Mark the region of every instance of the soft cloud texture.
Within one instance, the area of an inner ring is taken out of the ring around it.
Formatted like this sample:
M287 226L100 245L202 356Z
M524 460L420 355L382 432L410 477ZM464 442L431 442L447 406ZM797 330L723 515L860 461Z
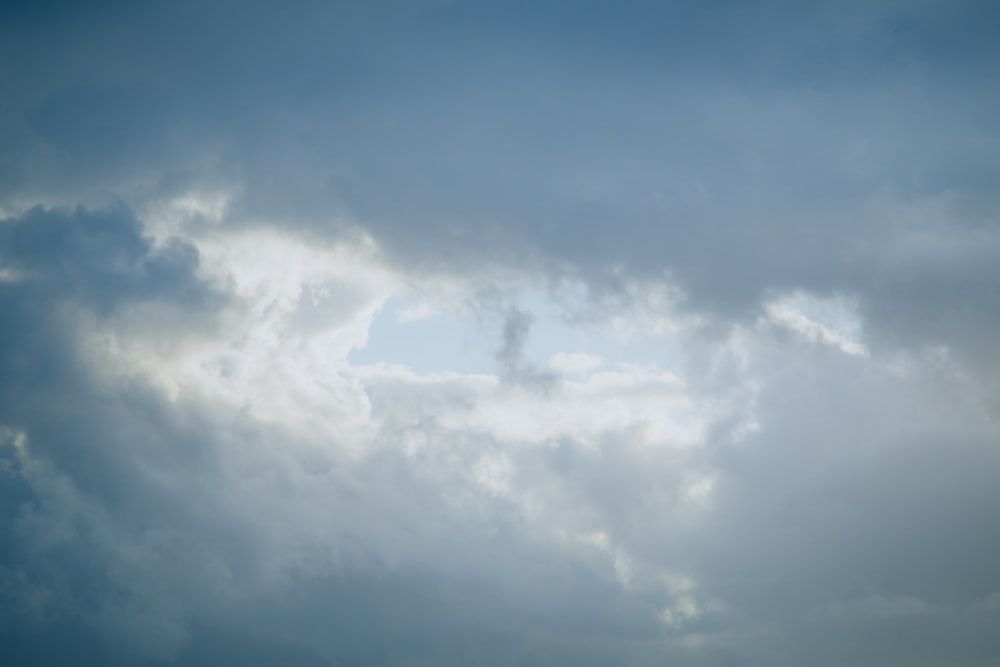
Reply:
M496 3L454 2L305 3L293 10L266 3L39 4L2 10L0 56L5 85L0 121L0 649L4 664L579 665L994 665L1000 655L995 517L1000 509L1000 353L1000 233L996 192L1000 52L988 3Z

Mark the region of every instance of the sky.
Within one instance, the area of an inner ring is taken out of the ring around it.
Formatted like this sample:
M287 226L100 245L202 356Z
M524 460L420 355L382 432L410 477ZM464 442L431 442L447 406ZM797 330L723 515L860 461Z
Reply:
M993 667L1000 662L1000 21L995 3L964 0L813 1L475 0L72 2L4 2L0 15L0 656L3 665L406 667L428 666Z

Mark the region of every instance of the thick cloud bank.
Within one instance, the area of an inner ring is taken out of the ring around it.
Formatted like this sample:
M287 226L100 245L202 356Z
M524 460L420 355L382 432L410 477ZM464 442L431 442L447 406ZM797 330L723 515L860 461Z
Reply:
M979 2L415 2L355 3L32 3L0 9L0 659L4 665L414 665L994 666L1000 658L1000 346L1000 52L995 9Z

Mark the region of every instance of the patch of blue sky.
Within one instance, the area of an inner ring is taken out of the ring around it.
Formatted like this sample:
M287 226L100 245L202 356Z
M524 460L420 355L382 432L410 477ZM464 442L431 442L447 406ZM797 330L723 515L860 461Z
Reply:
M557 354L584 354L596 356L603 360L605 367L626 364L670 370L679 369L681 358L678 343L675 339L651 331L646 335L624 335L616 329L612 320L577 321L563 304L530 292L523 299L520 307L533 316L533 325L525 345L525 356L527 361L539 364L546 364Z
M501 345L500 326L489 326L456 312L438 311L419 318L408 316L416 304L403 297L395 297L389 300L372 322L366 347L354 350L349 356L350 363L357 365L384 363L403 365L418 373L450 372L466 374L497 373L496 354ZM596 358L588 370L605 369L624 364L676 371L681 365L681 352L677 341L662 335L622 337L610 321L590 322L574 321L566 306L539 293L529 292L522 295L517 304L518 309L531 315L531 327L524 343L523 360L529 364L546 368L557 355L585 355Z
M375 317L370 327L366 346L352 351L347 358L352 365L367 365L381 363L404 365L416 373L451 372L466 374L482 374L495 372L494 342L485 338L477 325L458 316L446 313L437 313L419 318L404 317L404 313L415 304L405 298L392 297Z

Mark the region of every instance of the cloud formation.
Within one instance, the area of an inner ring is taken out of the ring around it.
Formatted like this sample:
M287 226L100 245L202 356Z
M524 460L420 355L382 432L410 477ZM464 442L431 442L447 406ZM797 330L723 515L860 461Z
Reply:
M543 665L994 665L1000 652L995 517L1000 508L1000 358L992 333L1000 329L1000 234L996 183L999 51L987 2L847 3L790 7L777 3L456 2L305 3L294 12L266 2L12 6L1 11L0 57L6 87L0 121L0 469L0 654L5 664ZM461 344L420 346L415 334Z

